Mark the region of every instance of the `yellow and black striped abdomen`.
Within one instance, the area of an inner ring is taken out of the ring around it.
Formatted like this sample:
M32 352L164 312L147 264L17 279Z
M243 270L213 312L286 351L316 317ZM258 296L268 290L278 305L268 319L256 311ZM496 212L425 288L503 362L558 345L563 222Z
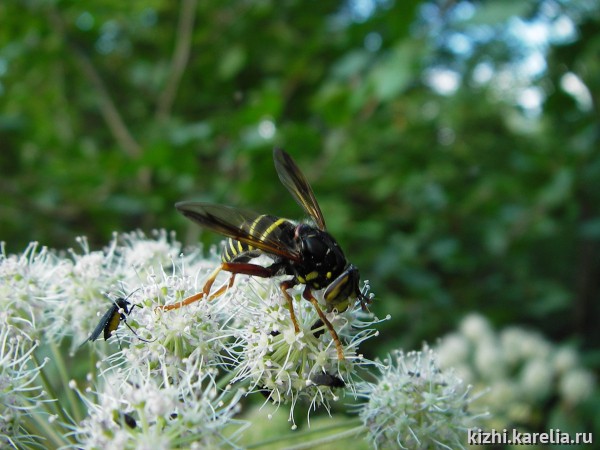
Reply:
M256 241L275 241L284 243L289 246L293 246L293 237L295 228L295 224L286 219L276 217L276 216L264 214L257 217L253 221L242 224L240 228L249 233ZM264 254L261 250L249 244L231 238L227 238L222 253L222 262L245 262Z

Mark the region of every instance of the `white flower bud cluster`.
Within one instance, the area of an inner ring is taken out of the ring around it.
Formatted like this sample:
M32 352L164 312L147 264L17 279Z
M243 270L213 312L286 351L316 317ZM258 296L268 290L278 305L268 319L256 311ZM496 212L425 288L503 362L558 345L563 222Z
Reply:
M471 388L463 383L451 370L442 370L437 366L435 353L425 346L422 351L405 353L397 352L379 366L380 373L374 383L360 383L358 390L359 396L364 397L367 402L359 407L359 413L367 430L370 443L374 448L435 449L464 448L468 428L473 426L478 417L471 410Z
M42 399L43 393L39 379L39 373L44 364L37 366L32 355L38 345L27 332L35 326L32 321L22 317L11 317L5 312L0 312L0 448L7 448L14 447L19 440L26 437L26 432L22 427L22 418L30 411L37 408Z
M332 313L327 316L341 338L345 360L339 361L330 331L321 323L318 327L319 317L314 307L302 297L300 288L287 291L294 297L295 314L300 328L299 334L295 332L287 307L282 297L278 279L258 280L253 279L241 285L231 303L237 311L235 336L238 344L231 356L235 363L233 382L249 381L251 392L260 391L272 404L292 404L289 419L294 425L293 408L298 399L306 399L313 409L319 406L329 409L330 403L338 400L340 393L353 392L357 368L369 364L358 352L359 344L378 333L371 327L378 321L360 310L351 308L342 313Z
M590 396L595 386L595 381L592 373L580 366L576 350L568 346L555 346L545 339L540 334L518 327L509 327L497 332L493 330L488 320L479 314L471 314L464 318L457 331L442 338L436 348L440 368L453 367L458 375L466 382L474 385L476 389L488 389L488 393L481 398L485 403L490 412L489 427L496 429L502 429L516 423L521 424L533 423L543 412L544 403L554 396L558 396L565 406L574 407Z
M84 393L75 388L88 408L87 417L76 427L74 434L79 444L85 448L96 449L112 448L121 449L136 449L143 448L165 450L176 448L204 449L229 447L245 427L245 423L234 418L239 411L239 401L242 391L232 392L217 389L216 371L205 368L199 360L188 360L176 383L169 376L162 379L157 375L166 369L166 361L158 359L155 370L134 363L125 370L111 368L101 374L101 382L97 391L89 389Z

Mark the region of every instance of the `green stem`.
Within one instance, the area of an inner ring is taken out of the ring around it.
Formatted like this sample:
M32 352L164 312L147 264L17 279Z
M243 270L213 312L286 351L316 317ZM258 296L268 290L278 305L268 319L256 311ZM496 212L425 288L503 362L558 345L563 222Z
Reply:
M80 422L83 417L79 402L73 391L69 386L70 379L68 375L64 359L58 348L54 342L50 342L50 348L54 357L54 361L58 370L63 388L65 392L67 400L76 423Z
M353 436L365 429L360 419L352 419L344 422L335 424L330 426L317 429L312 429L300 432L296 432L291 435L276 437L248 445L244 448L249 449L258 448L292 439L297 440L304 440L312 436L325 433L342 428L353 427L348 430L339 432L332 435L316 439L309 442L305 442L298 447L288 447L294 449L311 448L318 445Z
M55 444L55 448L61 448L66 446L70 444L61 434L57 432L57 427L53 426L43 417L39 414L35 413L31 415L32 419L36 422L38 427L44 431L46 437L49 437Z
M37 407L24 416L20 425L33 437L39 437L44 449L61 448L70 444L70 442L64 438L65 437L58 432L59 427L51 424L48 420L50 414L46 411L42 411L40 407ZM51 441L54 445L53 446L49 445Z
M59 406L58 402L58 398L57 394L49 380L45 371L42 366L39 362L34 352L32 355L32 359L38 368L40 368L39 373L40 378L42 382L43 387L48 397L54 401L46 403L48 407L47 411L48 410L52 409L60 416L61 420L65 423L70 423L71 421L66 415L64 410Z
M313 448L317 446L339 441L348 438L353 437L357 435L362 431L364 431L364 426L362 424L351 429L338 433L314 440L313 441L305 442L290 447L286 447L285 450L300 450Z
M221 400L226 404L227 404L237 395L237 391L241 388L247 388L250 384L250 379L246 379L236 384L236 389L233 388L225 391L223 395ZM219 379L217 385L220 389L224 389L224 388L234 376L233 374L229 374L224 377L225 381L223 379Z
M224 389L235 376L235 371L232 370L232 371L225 373L219 377L217 384L217 388L220 390Z
M98 361L97 353L94 351L89 351L89 365L91 377L90 380L90 385L92 385L93 386L97 384L97 369L96 365Z

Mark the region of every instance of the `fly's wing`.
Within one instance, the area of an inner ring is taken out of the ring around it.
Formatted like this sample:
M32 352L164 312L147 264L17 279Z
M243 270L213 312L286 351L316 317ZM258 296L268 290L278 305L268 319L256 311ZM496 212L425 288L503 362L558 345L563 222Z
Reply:
M300 261L300 252L278 237L278 233L267 233L251 226L252 223L256 223L262 216L254 212L226 206L200 202L179 202L175 206L183 215L204 227L223 235L255 247L267 253L283 257L295 261Z
M111 319L111 315L112 316L117 312L115 306L111 306L111 308L103 315L98 324L87 340L91 342L96 341ZM118 318L118 313L117 316Z
M322 213L312 190L307 180L289 154L280 149L276 148L273 154L276 171L282 183L288 190L297 202L312 218L319 229L325 231L326 227Z

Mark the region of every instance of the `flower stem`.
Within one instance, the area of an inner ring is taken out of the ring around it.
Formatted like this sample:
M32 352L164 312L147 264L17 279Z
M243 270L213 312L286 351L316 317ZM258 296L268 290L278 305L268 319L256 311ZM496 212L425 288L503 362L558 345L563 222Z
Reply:
M298 450L314 448L319 446L352 437L357 436L360 432L364 432L365 428L362 423L355 427L348 430L337 433L327 436L311 441L305 442L286 448L286 450Z
M31 437L38 438L43 440L45 449L63 448L70 444L71 444L58 430L56 426L51 425L48 419L50 416L48 412L42 410L39 407L31 410L30 414L24 417L22 424L23 428L28 431ZM30 448L40 448L34 445ZM50 445L51 441L54 445Z
M47 411L51 410L50 409L50 405L52 405L52 409L59 415L62 421L66 423L70 423L71 421L67 416L62 408L58 405L58 401L55 399L58 399L57 393L49 380L42 364L40 364L34 352L32 355L32 359L35 365L40 368L39 373L42 383L44 389L48 398L55 400L50 402L49 401Z
M280 436L254 443L246 446L245 449L254 449L292 439L297 440L303 440L303 443L290 447L286 447L286 449L292 449L296 450L313 448L317 446L353 436L364 430L364 426L360 419L352 419L326 427L298 432L293 433L293 435ZM304 439L334 430L351 427L353 428L309 441Z
M68 375L64 359L56 344L54 342L50 342L50 348L57 368L59 373L62 385L62 389L65 391L66 397L75 420L77 422L81 421L84 417L80 408L80 404L73 391L69 386L70 379Z

